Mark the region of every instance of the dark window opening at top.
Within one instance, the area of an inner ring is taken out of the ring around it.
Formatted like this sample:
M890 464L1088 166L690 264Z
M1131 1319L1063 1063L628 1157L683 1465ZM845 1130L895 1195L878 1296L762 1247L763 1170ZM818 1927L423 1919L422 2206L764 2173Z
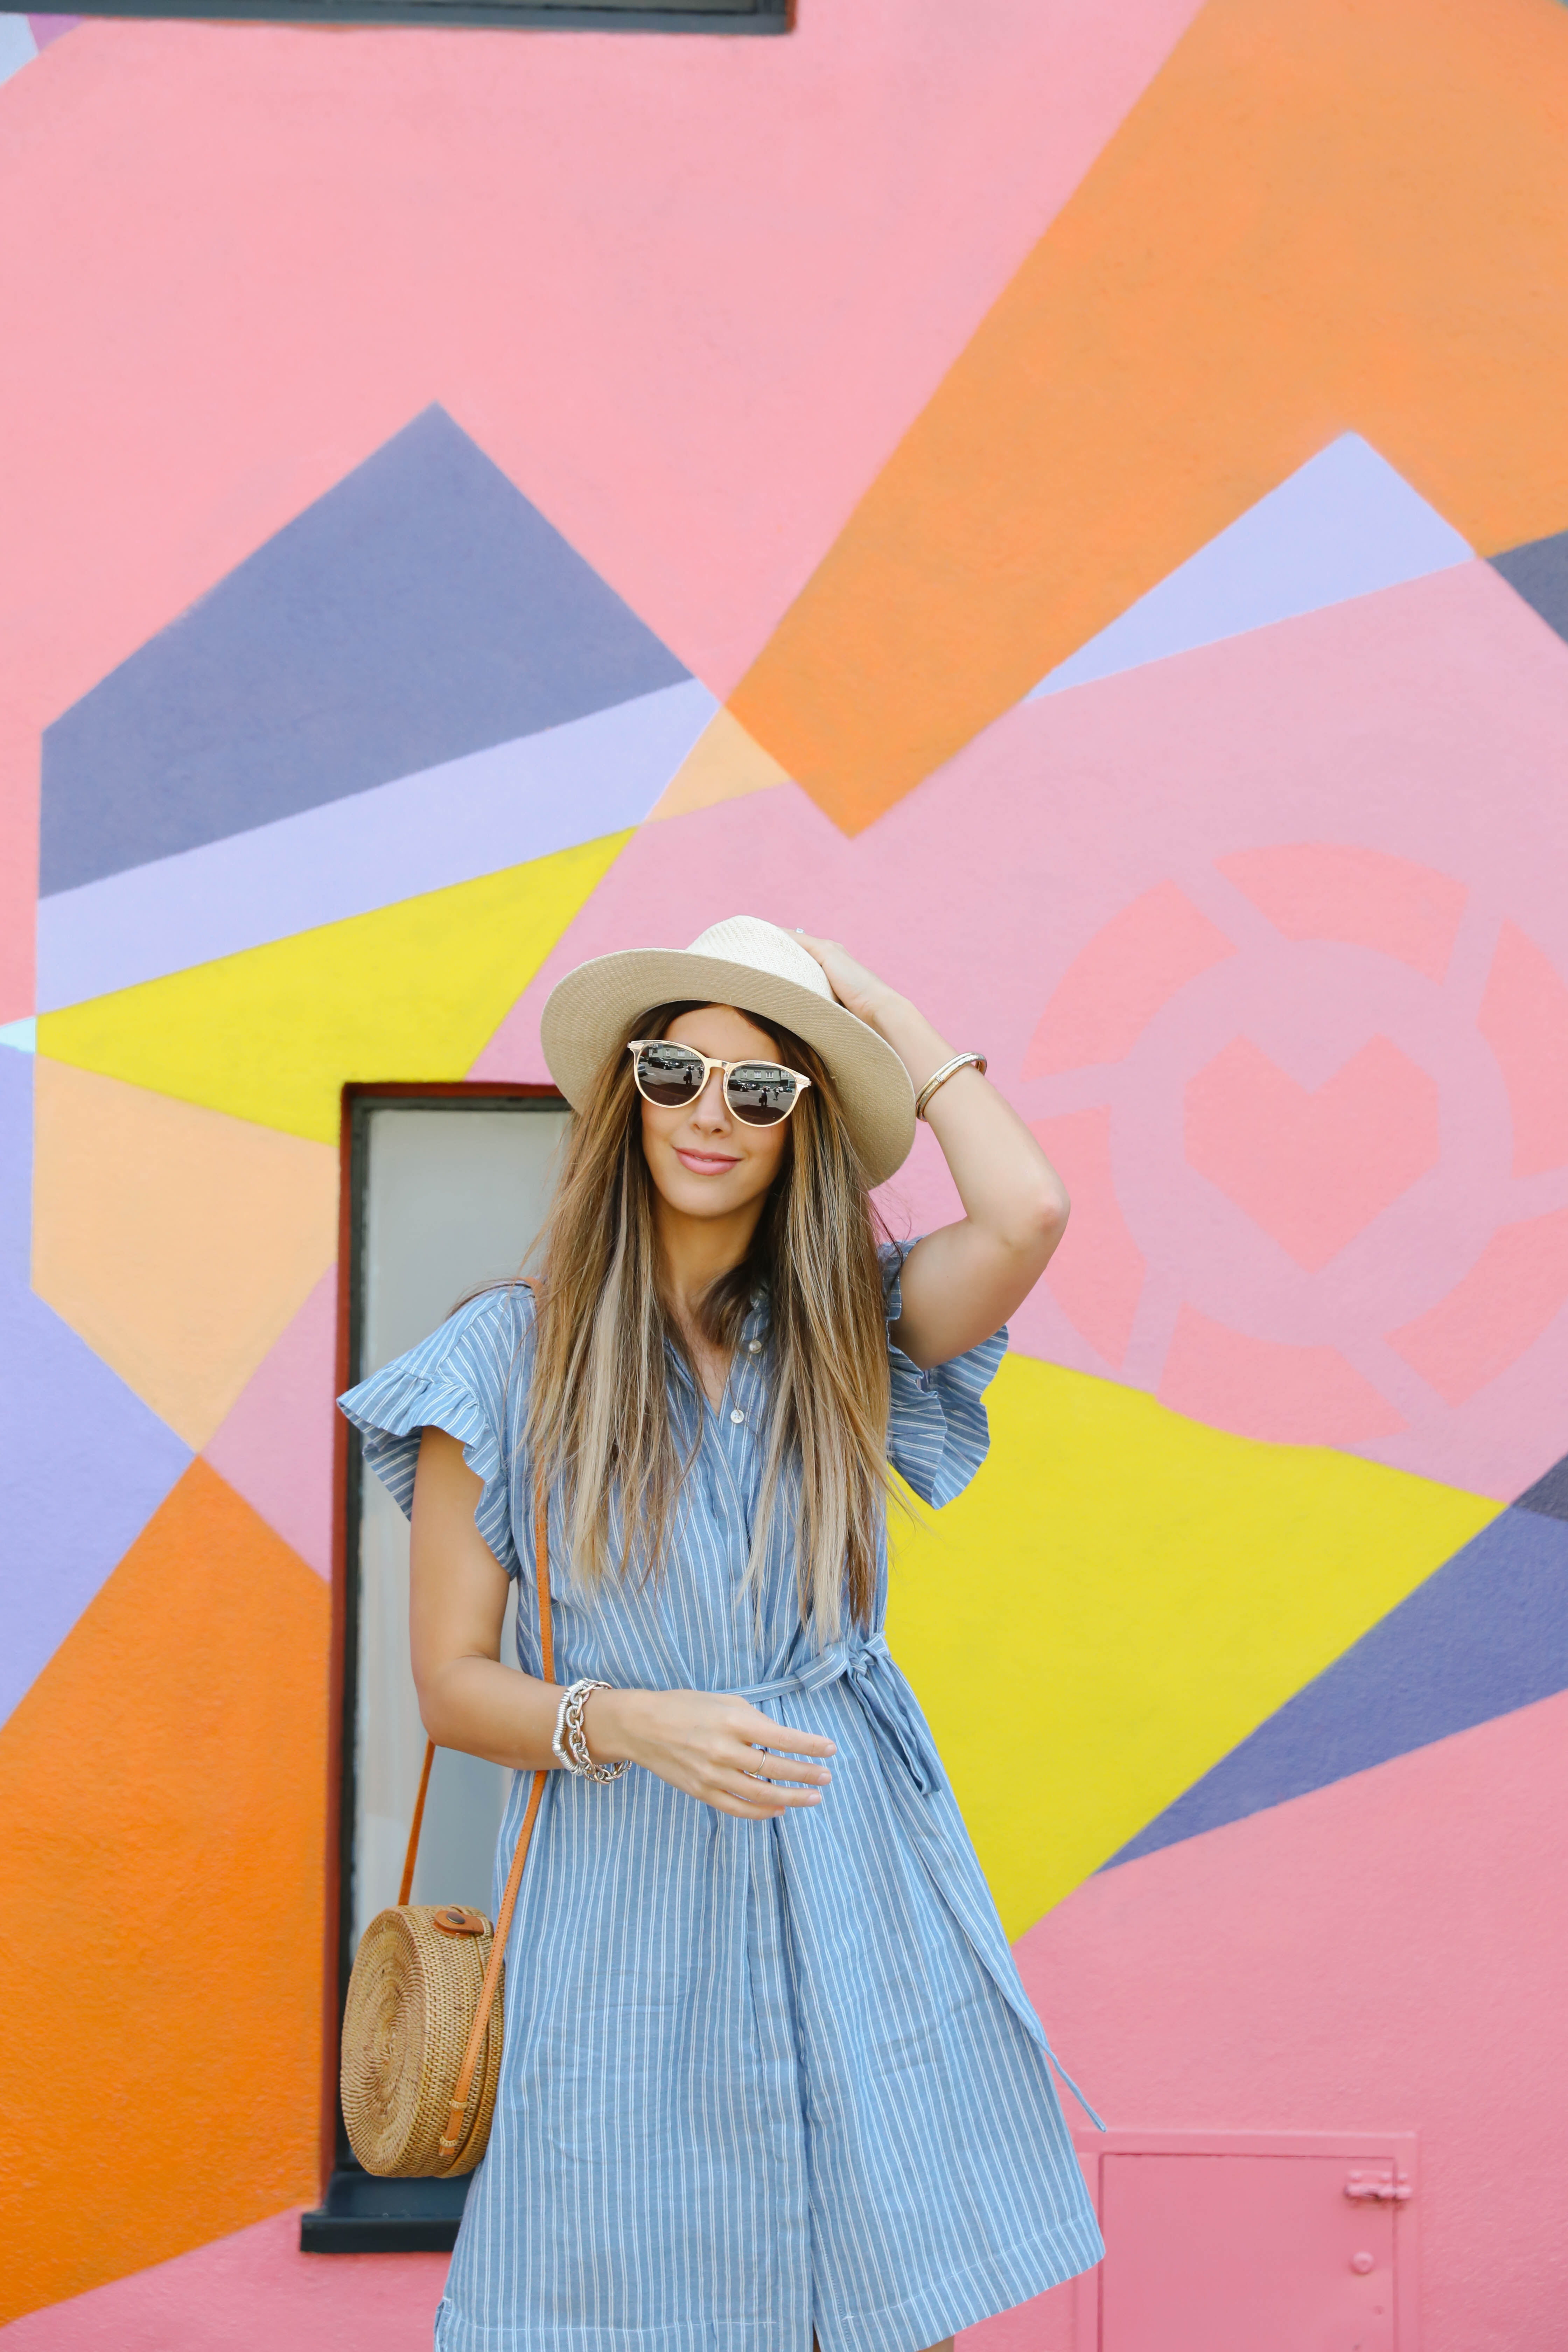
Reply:
M401 24L508 26L542 29L781 34L790 29L793 0L570 0L570 5L552 0L89 0L80 13L88 16L238 22L317 23L334 26Z

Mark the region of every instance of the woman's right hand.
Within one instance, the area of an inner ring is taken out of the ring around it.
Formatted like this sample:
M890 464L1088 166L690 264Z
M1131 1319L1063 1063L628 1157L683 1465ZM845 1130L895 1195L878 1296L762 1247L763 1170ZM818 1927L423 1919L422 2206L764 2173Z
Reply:
M782 1727L742 1698L724 1693L599 1689L588 1696L583 1724L592 1759L603 1762L628 1761L640 1765L689 1796L739 1819L769 1819L789 1809L817 1804L832 1776L824 1762L794 1760L831 1758L836 1745L825 1737ZM787 1752L758 1756L758 1748Z

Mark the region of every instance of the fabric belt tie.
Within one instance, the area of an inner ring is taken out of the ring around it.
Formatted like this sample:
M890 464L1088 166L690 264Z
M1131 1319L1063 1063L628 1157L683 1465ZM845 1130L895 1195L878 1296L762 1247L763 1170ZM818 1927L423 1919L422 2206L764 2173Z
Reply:
M842 1678L847 1680L880 1743L900 1759L917 1793L927 1796L943 1787L939 1765L921 1718L914 1711L906 1682L892 1659L885 1634L833 1643L788 1675L742 1688L735 1694L754 1706L767 1700L783 1700L823 1688ZM1107 2126L1058 2060L1031 2009L1029 2017L1052 2065L1092 2124L1102 2132ZM1027 2002L1020 1985L1016 2000Z
M911 1706L904 1680L894 1664L885 1635L879 1633L868 1637L831 1644L789 1675L740 1689L735 1695L753 1705L812 1693L843 1678L847 1679L872 1728L883 1745L900 1759L916 1791L924 1797L942 1787L940 1769L922 1724Z

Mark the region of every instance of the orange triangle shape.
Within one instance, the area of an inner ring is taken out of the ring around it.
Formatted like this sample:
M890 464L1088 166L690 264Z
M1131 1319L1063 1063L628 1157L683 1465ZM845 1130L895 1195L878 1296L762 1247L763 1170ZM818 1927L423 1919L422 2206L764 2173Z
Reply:
M0 2128L13 2158L0 2180L0 2240L8 2250L0 2293L0 2323L174 2255L316 2195L319 2185L329 1594L321 1580L199 1459L183 1476L0 1733L0 1817L10 1825L0 1866L0 2012L11 2022L0 2086Z
M860 830L1341 431L1355 429L1483 553L1568 524L1568 444L1560 387L1568 377L1568 310L1542 294L1568 281L1568 26L1560 8L1451 0L1326 0L1284 11L1272 0L1210 0L918 417L729 703L735 719L848 832Z

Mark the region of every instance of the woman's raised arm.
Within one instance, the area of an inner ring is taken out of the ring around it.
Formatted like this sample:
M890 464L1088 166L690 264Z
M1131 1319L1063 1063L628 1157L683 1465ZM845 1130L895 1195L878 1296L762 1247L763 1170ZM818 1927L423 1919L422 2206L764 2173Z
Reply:
M971 1066L946 1080L931 1100L926 1116L952 1172L965 1214L962 1220L927 1234L905 1264L901 1283L902 1318L893 1331L898 1345L923 1370L950 1360L983 1341L1010 1317L1039 1279L1066 1227L1070 1205L1065 1185L1027 1128L998 1091ZM877 1031L903 1060L918 1096L926 1082L956 1052L913 1005L856 961L839 943L801 934L802 943L819 960L838 1000Z

